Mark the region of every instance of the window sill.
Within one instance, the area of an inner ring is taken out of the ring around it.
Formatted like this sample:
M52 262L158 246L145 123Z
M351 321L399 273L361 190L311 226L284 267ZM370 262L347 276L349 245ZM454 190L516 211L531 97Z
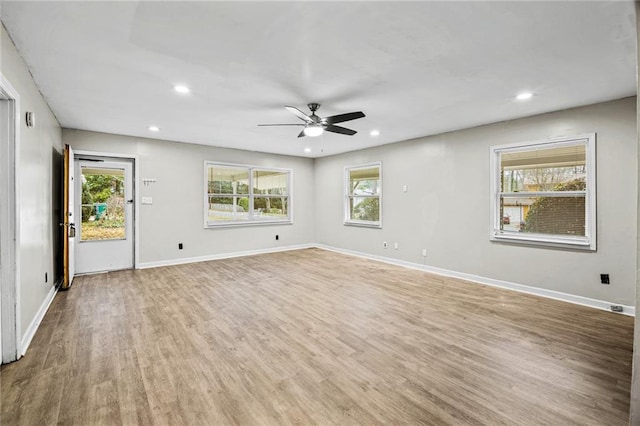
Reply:
M236 227L266 226L273 225L292 225L294 221L290 220L284 220L282 221L249 221L243 222L221 223L213 223L207 222L204 227L206 229L227 228Z
M352 221L345 221L343 224L346 226L353 226L357 227L374 228L381 229L382 227L381 223L360 222Z
M567 249L583 251L596 251L596 244L587 239L582 239L567 237L550 237L538 235L519 235L499 234L495 233L490 237L490 241L497 242L519 244L524 245L537 246L551 248Z

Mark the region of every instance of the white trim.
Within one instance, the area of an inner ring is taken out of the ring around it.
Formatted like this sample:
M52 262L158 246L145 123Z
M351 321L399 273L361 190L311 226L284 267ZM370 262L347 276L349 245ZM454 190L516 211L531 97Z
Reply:
M490 212L489 239L494 242L515 243L572 249L597 251L596 186L596 133L590 133L581 135L561 137L539 141L534 141L490 146L490 197L491 201ZM501 193L499 178L500 174L500 153L518 151L516 152L536 150L546 145L559 146L570 146L583 142L586 146L586 161L587 172L586 191L573 191L560 194L550 194L546 191L514 193ZM509 197L518 197L553 196L562 197L571 196L583 192L586 199L585 237L570 237L558 235L519 233L512 231L501 231L500 226L501 219L498 214L501 195Z
M611 305L619 305L623 307L622 315L635 316L635 306L623 305L616 303L599 300L530 286L454 271L385 257L373 255L355 251L333 247L322 244L316 244L317 248L323 249L343 254L351 255L395 265L431 273L439 275L461 279L474 283L486 285L538 296L607 311L611 312L610 309Z
M100 157L129 159L133 161L133 170L134 180L133 184L134 210L134 242L134 252L133 267L135 270L138 266L140 257L140 236L139 215L141 203L139 194L141 186L139 160L139 156L135 154L127 154L104 152L98 152L83 150L74 151L74 156L76 157L84 155L89 156Z
M34 336L57 293L57 287L52 286L50 290L37 313L29 326L25 332L21 340L19 353L20 357L25 354Z
M166 266L194 263L214 260L218 260L239 257L280 252L312 248L316 248L318 245L310 243L311 244L302 244L280 247L252 250L245 251L202 256L189 258L173 259L158 261L141 263L138 265L138 269L145 269Z
M383 195L382 161L378 161L360 165L348 166L344 166L343 181L343 225L350 226L373 228L382 229ZM371 168L378 167L379 177L379 193L376 195L363 196L363 198L377 198L379 201L379 218L378 222L357 220L350 219L350 205L349 200L351 196L350 179L350 171Z
M20 264L20 233L19 178L18 167L20 156L20 137L22 112L20 102L20 95L0 71L0 92L13 103L13 109L9 109L9 120L13 121L13 127L9 129L9 143L7 147L7 155L1 167L6 174L1 181L8 184L2 195L9 203L3 203L3 215L0 235L4 262L3 277L0 281L0 300L5 308L0 311L3 341L0 356L2 363L14 361L20 358L18 351L19 344L21 337L21 329Z

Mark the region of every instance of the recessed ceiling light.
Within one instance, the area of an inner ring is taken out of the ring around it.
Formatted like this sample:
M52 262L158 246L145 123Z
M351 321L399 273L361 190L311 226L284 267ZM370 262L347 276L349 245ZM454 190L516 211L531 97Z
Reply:
M186 86L184 85L175 85L174 88L175 91L181 94L186 94L190 93L190 89Z
M533 95L533 93L529 92L522 92L516 96L516 99L521 100L526 100L530 99Z
M154 125L148 127L148 130L154 132L159 132L160 128L156 126L152 126Z
M370 135L374 137L376 137L380 135L380 131L376 129L372 130L371 129Z
M305 153L309 153L311 152L311 148L309 147L305 147L304 150Z

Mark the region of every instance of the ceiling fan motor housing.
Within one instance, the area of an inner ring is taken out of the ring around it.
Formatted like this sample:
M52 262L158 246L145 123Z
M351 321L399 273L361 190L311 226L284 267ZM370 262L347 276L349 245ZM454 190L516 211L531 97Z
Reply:
M309 117L313 122L314 123L319 124L323 124L320 117L315 114L315 112L319 109L320 105L319 103L310 103L306 106L308 106L312 113Z

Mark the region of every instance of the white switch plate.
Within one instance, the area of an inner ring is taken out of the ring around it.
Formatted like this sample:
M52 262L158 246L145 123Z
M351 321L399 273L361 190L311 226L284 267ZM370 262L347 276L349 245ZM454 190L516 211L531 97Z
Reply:
M144 206L144 204L148 205L151 205L153 201L152 202L152 197L142 197L141 201Z
M403 185L402 189L404 193L405 191L405 194L408 190L408 186L407 185Z

